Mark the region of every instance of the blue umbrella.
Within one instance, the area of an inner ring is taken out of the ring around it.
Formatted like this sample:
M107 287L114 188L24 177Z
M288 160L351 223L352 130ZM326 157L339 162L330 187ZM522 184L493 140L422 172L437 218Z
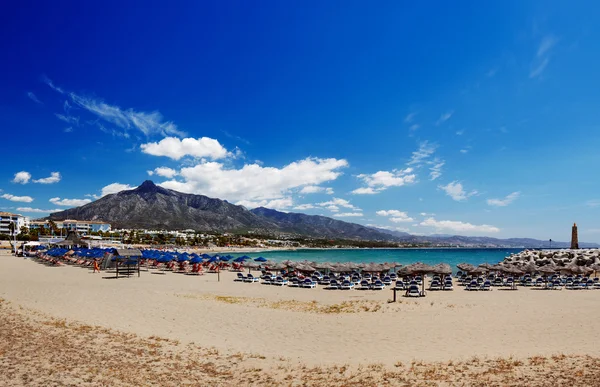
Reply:
M197 264L202 262L202 258L200 257L193 257L189 262L193 264Z
M243 262L249 258L241 257L237 257L239 258L234 259L234 262L239 263Z
M267 259L263 257L259 257L255 259L254 260L254 261L259 262L266 262L267 260Z

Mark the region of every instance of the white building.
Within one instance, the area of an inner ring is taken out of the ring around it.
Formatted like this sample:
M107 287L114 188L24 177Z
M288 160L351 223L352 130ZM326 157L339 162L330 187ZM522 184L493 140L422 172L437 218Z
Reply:
M111 226L109 223L97 221L63 220L65 221L54 221L58 229L65 229L69 231L75 231L81 235L86 235L92 232L96 232L100 231L105 232L111 232ZM50 227L48 221L35 221L30 223L30 229L38 229L42 228L49 229Z
M10 235L9 225L12 221L15 225L15 232L19 234L21 227L25 227L29 228L30 222L30 218L22 216L22 215L5 212L0 212L0 234Z

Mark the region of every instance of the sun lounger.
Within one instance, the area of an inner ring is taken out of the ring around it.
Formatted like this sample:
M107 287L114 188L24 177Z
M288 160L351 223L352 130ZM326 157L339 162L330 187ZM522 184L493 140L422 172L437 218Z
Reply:
M344 280L342 283L340 288L343 290L350 290L354 289L354 285L351 281L347 280Z
M371 286L371 289L374 290L384 290L385 288L385 287L384 283L380 280L376 280Z
M275 281L272 282L273 285L279 286L283 286L288 284L288 280L280 276L276 277Z
M363 279L360 283L359 289L362 290L367 290L371 289L371 287L370 283L366 280Z
M385 276L387 277L384 277L382 281L384 285L389 286L391 286L392 282L392 280L390 276Z
M476 291L480 289L480 285L478 284L476 280L472 280L467 286L466 284L465 290L472 291Z
M429 290L441 290L441 284L438 280L434 280L430 283Z
M489 281L485 281L481 286L481 290L486 291L490 291L491 289L491 282L488 280Z
M316 288L318 283L311 278L306 278L302 283L301 287L306 288Z
M260 277L254 277L250 272L245 279L244 282L251 283L258 282L260 279Z
M237 276L238 277L233 280L236 282L243 282L245 281L245 277L243 273L239 273L238 271Z
M449 280L447 279L444 284L443 286L443 290L448 291L452 291L453 289L453 285L452 280Z
M406 297L421 297L422 295L420 291L419 292L419 287L415 285L410 285L407 290L405 294Z
M299 287L299 281L297 277L294 277L290 279L288 283L288 287Z
M394 289L397 290L405 290L406 288L404 282L400 279L399 279L395 282L395 286Z

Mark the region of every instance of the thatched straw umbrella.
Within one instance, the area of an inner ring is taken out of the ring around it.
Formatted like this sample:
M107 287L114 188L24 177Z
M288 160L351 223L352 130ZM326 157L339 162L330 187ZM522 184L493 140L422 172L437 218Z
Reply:
M284 269L288 267L282 263L276 263L276 262L267 266L268 265L264 265L270 270L279 271Z
M419 262L406 266L407 271L412 274L418 274L422 276L422 295L425 295L425 275L432 272L434 268L432 266Z
M312 266L308 264L303 263L299 263L296 267L296 270L307 272L314 272L315 270L316 269Z
M452 273L452 271L451 266L445 263L441 263L436 265L435 265L431 268L435 269L431 272L438 274L443 275L451 275Z
M519 268L515 266L505 266L503 270L504 273L515 275L522 275L523 273L523 271ZM513 280L512 286L512 290L516 290L516 281Z
M547 288L548 286L548 276L553 274L558 270L557 266L552 263L545 265L538 268L538 271L544 275L545 285Z
M469 273L476 268L472 265L467 263L461 263L456 265L459 270Z
M597 272L600 271L600 263L595 263L590 266L590 270L591 268L594 272L594 276L597 276Z
M260 267L260 265L258 263L251 261L248 262L243 264L244 266L244 267L248 268L249 272L248 273L252 272L251 271L251 269L256 269Z
M483 263L483 264L478 265L478 267L484 269L486 271L491 271L493 266L491 264L487 263Z
M529 262L528 264L521 268L522 271L526 273L532 274L538 271L539 268L532 262Z

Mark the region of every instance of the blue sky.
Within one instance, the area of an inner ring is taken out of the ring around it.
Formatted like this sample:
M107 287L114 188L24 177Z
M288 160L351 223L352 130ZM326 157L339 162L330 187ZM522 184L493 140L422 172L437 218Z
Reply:
M0 51L0 121L5 158L0 173L0 209L35 217L84 203L109 193L135 186L149 178L166 187L226 199L233 203L330 216L343 220L421 234L434 233L569 240L571 223L579 223L581 240L600 242L600 185L595 177L600 160L599 28L600 5L593 2L468 2L333 2L207 2L145 3L125 2L40 4L22 1L4 5L0 20Z

